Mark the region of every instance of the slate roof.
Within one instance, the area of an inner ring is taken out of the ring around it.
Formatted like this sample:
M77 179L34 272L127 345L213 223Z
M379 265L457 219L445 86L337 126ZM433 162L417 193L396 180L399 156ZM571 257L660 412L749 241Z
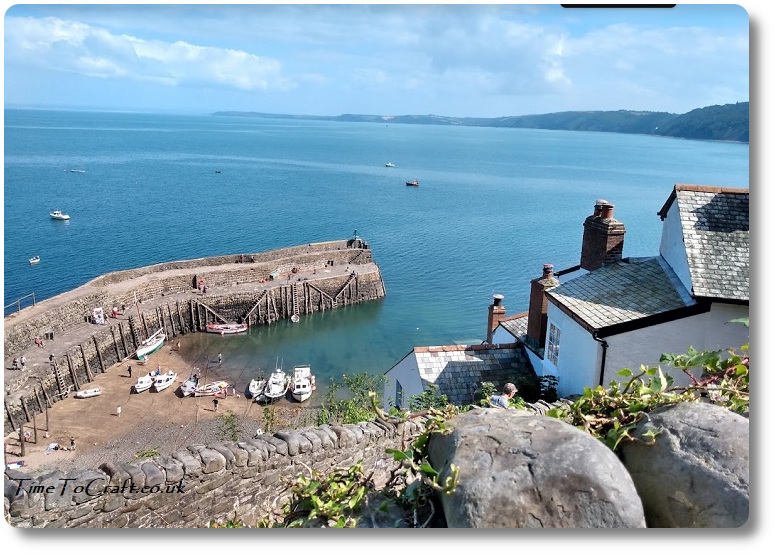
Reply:
M749 189L740 189L677 184L659 214L663 221L673 201L677 201L694 296L748 302L749 296Z
M551 301L585 325L589 330L599 330L612 325L625 323L691 305L695 303L665 260L660 256L645 258L631 258L609 264L550 289L546 293Z
M424 388L433 383L438 387L437 392L446 395L452 404L461 405L473 402L476 389L481 382L488 381L494 383L498 391L507 382L519 383L521 376L527 379L535 379L535 373L522 345L514 343L506 345L460 345L415 347L413 351Z
M498 323L517 339L522 339L527 334L528 318L528 312L525 312L517 314L504 318Z

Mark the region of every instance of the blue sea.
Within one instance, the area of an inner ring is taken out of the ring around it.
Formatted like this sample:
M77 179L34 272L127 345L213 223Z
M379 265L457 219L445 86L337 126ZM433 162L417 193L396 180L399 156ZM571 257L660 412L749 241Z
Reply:
M298 325L287 322L251 330L248 336L224 337L202 334L192 339L191 364L203 365L220 351L224 358L222 373L243 385L258 371L309 363L321 383L348 373L383 374L415 346L481 342L485 338L488 308L495 293L503 294L508 315L527 310L530 279L540 276L545 262L560 270L578 264L584 222L599 197L615 204L615 217L626 225L624 256L648 256L658 253L661 223L657 214L676 183L749 187L749 145L606 133L293 120L202 115L174 115L5 109L4 172L4 315L16 310L15 300L33 293L37 302L81 285L102 273L174 260L262 251L304 243L350 238L355 232L370 243L388 292L384 300L306 317ZM48 214L56 208L72 216L69 222L52 221ZM406 187L406 180L419 179L420 187ZM37 266L27 263L34 254L42 258Z

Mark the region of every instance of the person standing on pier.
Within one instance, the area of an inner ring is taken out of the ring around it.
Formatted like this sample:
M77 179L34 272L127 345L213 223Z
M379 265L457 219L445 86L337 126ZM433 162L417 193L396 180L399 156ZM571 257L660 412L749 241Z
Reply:
M132 376L132 366L130 365L128 365L127 369L129 378L133 377Z

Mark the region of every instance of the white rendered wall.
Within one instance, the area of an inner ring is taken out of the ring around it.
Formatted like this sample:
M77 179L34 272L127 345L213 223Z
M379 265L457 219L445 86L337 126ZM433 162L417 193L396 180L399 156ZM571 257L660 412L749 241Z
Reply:
M687 291L692 292L692 286L685 246L677 201L674 201L671 206L663 223L659 252L668 263L681 281Z
M555 375L558 380L558 392L560 396L566 396L583 393L584 387L595 387L598 383L599 372L602 347L590 334L550 302L548 306L547 339L549 326L553 324L561 330L559 355L556 368L546 357L543 361L543 375Z
M383 410L389 410L390 406L395 403L396 380L401 384L403 391L403 404L400 408L408 408L408 399L413 396L422 394L423 388L415 355L413 351L385 373L387 379L384 387L383 398Z

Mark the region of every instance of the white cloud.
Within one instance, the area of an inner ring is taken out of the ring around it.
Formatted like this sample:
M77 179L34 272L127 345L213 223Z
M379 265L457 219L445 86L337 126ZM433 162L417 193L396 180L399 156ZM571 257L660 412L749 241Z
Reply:
M104 30L80 23L54 18L22 18L8 17L5 21L5 48L6 64L25 64L50 71L70 73L104 79L118 77L137 81L152 82L173 86L197 85L230 88L248 91L261 90L285 90L294 87L293 83L282 75L282 65L278 60L232 49L194 45L183 41L169 42L158 40L146 40L128 35L116 35Z

